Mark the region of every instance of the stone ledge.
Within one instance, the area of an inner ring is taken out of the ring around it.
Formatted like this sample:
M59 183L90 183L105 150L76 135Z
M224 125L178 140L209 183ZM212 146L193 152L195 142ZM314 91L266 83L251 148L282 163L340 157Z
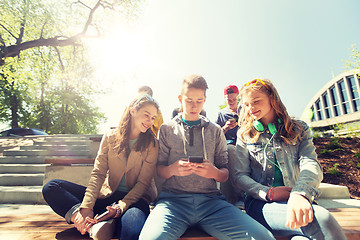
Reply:
M349 192L348 187L344 186L331 184L325 183L320 183L319 189L321 192L320 199L350 199L350 195Z

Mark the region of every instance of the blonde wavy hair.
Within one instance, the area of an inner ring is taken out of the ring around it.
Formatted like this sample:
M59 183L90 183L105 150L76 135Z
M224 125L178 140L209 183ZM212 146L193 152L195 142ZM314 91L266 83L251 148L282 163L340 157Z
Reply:
M301 133L303 132L303 128L301 124L297 121L289 116L287 112L286 108L282 102L278 93L276 89L269 79L255 79L245 84L244 84L240 90L239 94L241 101L240 103L242 104L242 99L244 95L250 91L260 91L265 94L269 97L271 106L275 111L276 115L282 122L279 127L278 131L283 141L287 144L295 145L297 141L301 140ZM261 133L255 129L253 125L254 119L251 115L249 111L246 107L241 107L239 121L239 125L238 136L245 142L249 142L253 143L257 141Z
M129 137L131 129L131 116L130 111L133 107L137 111L147 105L153 105L159 111L159 106L157 102L150 96L145 94L146 95L139 96L131 101L131 103L125 109L121 119L119 125L116 129L116 139L113 148L119 153L125 151L130 152L129 145ZM150 127L145 133L141 133L134 147L134 151L145 151L152 142L155 145L156 138Z

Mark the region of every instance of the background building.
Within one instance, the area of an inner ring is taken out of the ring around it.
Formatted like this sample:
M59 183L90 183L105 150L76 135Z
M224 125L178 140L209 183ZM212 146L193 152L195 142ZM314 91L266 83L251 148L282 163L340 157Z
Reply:
M310 101L302 115L301 119L307 122L311 128L327 128L332 125L349 123L353 122L360 121L360 84L359 80L360 69L355 69L344 72L335 77L321 88Z

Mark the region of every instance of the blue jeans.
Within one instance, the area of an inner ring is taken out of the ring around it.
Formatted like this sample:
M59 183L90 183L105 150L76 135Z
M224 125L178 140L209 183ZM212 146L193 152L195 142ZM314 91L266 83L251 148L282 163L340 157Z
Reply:
M322 207L317 205L313 205L314 216L314 220L306 226L293 230L286 226L287 202L271 202L271 203L249 197L247 197L245 201L245 207L247 214L248 214L267 228L276 236L285 236L292 237L292 239L309 239L324 240L322 239L331 240L346 240L346 237L336 220L329 212L329 211Z
M156 205L146 221L139 238L141 240L151 240L155 239L168 240L176 240L185 232L188 227L193 226L200 228L209 234L221 240L236 239L274 239L271 233L264 227L239 209L224 200L224 196L197 194L174 194L162 192Z
M63 180L55 179L45 184L42 190L44 198L50 207L60 216L65 217L66 213L76 205L82 202L85 193L86 187ZM150 212L148 203L141 198L139 201L132 205L130 207L119 219L116 219L116 226L115 237L119 239L137 239L144 224L146 219ZM127 193L118 191L108 197L103 199L97 199L93 208L94 214L98 214L104 212L109 205L122 199Z

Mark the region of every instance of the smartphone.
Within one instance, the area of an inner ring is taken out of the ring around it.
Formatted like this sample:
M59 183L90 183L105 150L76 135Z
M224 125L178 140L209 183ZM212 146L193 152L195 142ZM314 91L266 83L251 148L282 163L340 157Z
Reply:
M232 123L233 122L237 122L238 120L238 115L236 114L233 116L235 117L228 120Z
M197 156L190 156L189 158L189 162L196 163L202 163L203 161L203 157Z
M235 121L238 122L239 117L236 113L234 116Z
M98 220L107 215L109 212L107 209L106 211L96 217L96 220ZM113 206L117 203L115 202L110 205L111 206Z
M101 214L96 217L96 220L100 220L100 219L105 216L110 212L108 210L106 211L105 212Z

